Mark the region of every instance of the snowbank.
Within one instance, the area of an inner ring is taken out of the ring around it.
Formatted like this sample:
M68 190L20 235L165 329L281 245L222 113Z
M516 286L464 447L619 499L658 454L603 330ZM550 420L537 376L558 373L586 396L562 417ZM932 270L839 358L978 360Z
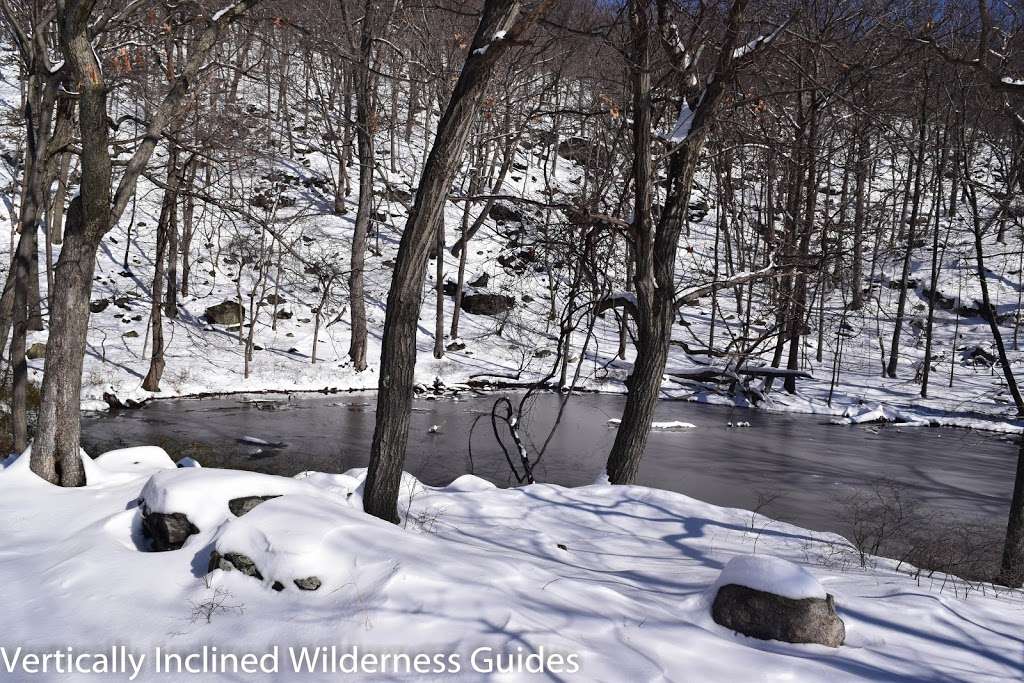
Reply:
M140 469L77 490L43 486L25 474L20 460L0 472L0 584L4 585L5 644L47 652L58 635L60 646L91 652L119 642L134 652L201 652L204 646L235 653L281 651L282 671L275 676L209 675L202 680L337 680L337 674L317 670L296 675L290 668L289 651L323 646L377 653L447 653L462 666L454 680L524 680L524 673L496 673L495 658L542 652L544 662L571 655L579 661L579 673L553 675L568 681L739 680L1019 680L1024 610L1019 592L952 593L953 578L916 579L884 558L862 570L844 539L778 522L752 533L749 512L712 506L682 495L641 487L596 485L572 489L545 484L502 490L465 476L446 488L425 487L407 474L402 502L403 525L389 525L364 515L356 501L366 470L335 474L306 473L296 480L211 469L170 469L156 450L103 456L99 459ZM751 641L713 623L709 611L708 591L724 580L794 596L833 594L848 631L841 648ZM203 523L197 538L176 552L144 552L134 501L143 495L163 510L185 509ZM263 582L238 571L208 570L212 550L247 553L261 572ZM241 517L225 516L228 498L256 493L284 495L260 504ZM323 581L316 591L273 583L311 576ZM148 660L138 680L168 680ZM351 676L357 680L381 680L380 673Z

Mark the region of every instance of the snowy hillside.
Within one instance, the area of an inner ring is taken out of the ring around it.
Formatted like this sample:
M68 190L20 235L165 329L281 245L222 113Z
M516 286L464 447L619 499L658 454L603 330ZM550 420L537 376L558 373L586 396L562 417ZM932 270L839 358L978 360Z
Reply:
M399 138L394 159L381 166L367 258L368 371L355 373L347 356L351 329L343 275L327 285L310 270L315 263L348 264L355 211L355 190L344 215L334 215L326 179L332 171L317 134L317 114L299 133L275 121L270 134L290 139L294 154L267 153L249 159L248 194L284 197L271 217L247 199L238 211L202 201L223 196L215 187L200 194L196 232L187 258L191 265L188 295L179 296L177 319L164 318L167 369L158 394L141 390L151 351L149 319L157 221L162 188L144 179L133 207L104 239L97 267L83 384L83 407L102 410L110 400L128 404L158 397L270 390L320 391L376 388L381 329L394 255L405 222L424 145L439 112L428 122L420 115L409 144ZM785 395L778 384L761 408L854 416L885 404L918 421L1019 432L999 368L994 366L991 333L982 317L970 229L962 210L960 216L940 219L941 269L929 399L919 397L931 243L922 244L912 260L907 322L904 326L898 379L882 377L879 343L891 339L901 260L889 244L870 239L863 249L878 256L865 309L848 311L841 292L834 289L822 307L813 306L800 366L814 377L797 383L797 395ZM518 144L512 171L493 193L511 198L498 202L469 246L465 282L487 284L467 291L512 297L512 310L494 316L463 311L459 339L445 338L445 358L433 359L435 260L428 264L418 338L417 380L427 386L482 380L528 382L550 375L557 354L559 329L549 312L562 310L568 273L539 248L546 212L517 200L544 201L548 186L567 198L586 180L582 165L535 143L545 134L542 123ZM740 405L749 403L726 386L693 383L691 376L731 360L686 350L705 349L714 333L714 348L723 350L745 312L725 292L681 309L662 396ZM635 351L627 343L624 360L616 359L620 334L616 316L609 312L597 320L591 340L579 328L570 340L572 368L583 352L578 387L622 393ZM698 201L679 258L680 288L715 280L717 211L708 168L698 176ZM1014 325L1021 292L1020 251L994 241L995 234L986 237L991 291L1015 369L1023 362ZM203 315L208 308L240 297L247 308L252 292L260 293L250 377L244 377L243 340L248 326L211 324ZM239 249L251 248L259 233L253 215L272 224L286 253L272 272L256 276ZM8 268L17 195L10 192L0 224L0 276ZM880 206L901 182L896 169L879 164L870 199ZM9 70L0 93L0 121L17 122L18 89ZM465 203L455 197L447 205L445 224L448 248L459 239ZM751 337L767 330L775 315L769 301L759 298L752 307ZM446 283L457 280L458 259L445 249L442 271ZM13 155L18 129L11 124L1 142L4 154ZM738 195L756 198L762 187L754 180L738 184ZM0 186L14 190L11 165L0 165ZM622 263L607 263L607 273L626 287ZM751 365L771 362L771 346L749 359ZM455 310L450 294L444 298L445 330ZM29 360L33 379L41 379L42 357ZM30 334L28 346L46 343L46 330ZM251 126L272 120L253 106ZM821 216L829 215L831 195L822 193ZM379 134L378 150L390 154L386 133ZM558 211L546 213L548 220L565 220ZM166 151L157 151L155 163L166 161ZM314 333L319 337L313 364ZM820 328L821 360L816 358Z

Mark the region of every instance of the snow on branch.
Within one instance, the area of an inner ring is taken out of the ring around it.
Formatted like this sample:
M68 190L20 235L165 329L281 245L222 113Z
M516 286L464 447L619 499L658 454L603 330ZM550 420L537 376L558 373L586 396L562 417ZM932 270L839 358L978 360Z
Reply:
M782 31L789 25L787 21L775 29L772 33L761 35L752 40L746 44L733 50L732 55L732 60L739 60L752 55L757 51L771 44Z
M675 304L676 308L689 304L694 303L700 298L720 290L775 276L779 269L774 261L764 268L756 271L746 271L721 280L718 280L685 290L677 295Z

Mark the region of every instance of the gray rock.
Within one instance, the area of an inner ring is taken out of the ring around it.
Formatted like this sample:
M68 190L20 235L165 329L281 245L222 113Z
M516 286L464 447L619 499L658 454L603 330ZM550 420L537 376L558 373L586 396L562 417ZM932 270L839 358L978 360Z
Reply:
M492 293L479 292L465 295L461 298L461 308L468 313L476 315L483 315L496 316L504 313L512 309L514 305L514 298L505 295Z
M225 571L237 570L243 574L257 579L262 581L263 577L259 570L251 559L244 554L232 552L227 552L222 556L215 550L211 555L209 570L219 568Z
M712 616L716 623L745 635L764 640L776 640L793 643L816 643L836 648L844 643L845 636L845 624L835 611L833 595L829 594L825 599L817 598L793 599L735 584L727 584L719 589L712 606Z
M522 222L523 218L523 213L517 209L501 204L493 204L488 214L490 218L500 222Z
M318 577L314 576L310 576L302 579L295 579L294 583L300 590L309 591L316 591L321 587L322 583Z
M228 505L229 509L234 516L239 517L243 516L262 503L277 497L276 495L271 495L267 496L250 496L233 499L229 501Z
M90 302L89 308L91 313L100 313L104 311L109 306L110 302L108 299L99 299L94 301Z
M184 544L188 537L199 532L198 528L182 513L159 513L149 512L144 509L143 513L142 524L144 535L152 541L152 551L162 552L180 549Z
M26 358L32 360L44 358L46 353L46 343L36 342L31 345L26 352Z
M243 321L245 314L245 308L241 303L230 301L225 301L210 307L205 310L205 317L211 323L221 325L240 325Z

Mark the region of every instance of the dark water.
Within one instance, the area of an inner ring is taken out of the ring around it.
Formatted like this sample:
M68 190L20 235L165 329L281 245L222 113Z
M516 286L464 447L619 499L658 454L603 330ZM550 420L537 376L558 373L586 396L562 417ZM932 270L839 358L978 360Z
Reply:
M776 518L819 530L849 532L840 502L872 490L881 479L896 482L924 509L995 529L1005 524L1016 465L1017 446L1004 437L969 430L831 425L822 417L761 412L677 402L661 402L657 420L682 420L697 424L696 430L652 432L637 483L680 492L720 505L754 509L766 496L774 499L762 511ZM205 466L231 467L291 476L303 470L338 472L366 465L374 426L375 393L360 393L313 397L260 396L157 401L137 410L87 417L83 426L85 447L94 453L126 445L161 444L176 458L192 454ZM406 468L426 484L442 485L469 471L504 486L513 480L495 441L488 416L495 394L451 399L415 400ZM570 398L557 431L536 471L537 480L571 486L591 484L601 472L616 431L607 421L621 414L622 396L584 395ZM526 423L529 442L542 443L557 413L559 396L548 394L537 396ZM277 448L238 442L246 436L279 443ZM729 422L748 421L750 428L729 428ZM472 439L472 463L469 457L470 429L479 417Z

